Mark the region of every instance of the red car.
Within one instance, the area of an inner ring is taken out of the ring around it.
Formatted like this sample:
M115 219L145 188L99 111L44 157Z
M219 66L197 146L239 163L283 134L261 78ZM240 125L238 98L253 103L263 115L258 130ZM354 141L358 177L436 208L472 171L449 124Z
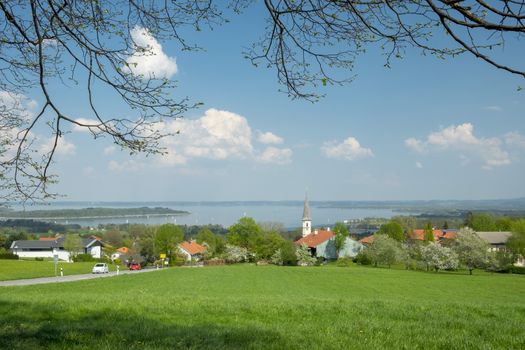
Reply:
M129 266L129 270L141 270L141 265L138 263L130 263Z

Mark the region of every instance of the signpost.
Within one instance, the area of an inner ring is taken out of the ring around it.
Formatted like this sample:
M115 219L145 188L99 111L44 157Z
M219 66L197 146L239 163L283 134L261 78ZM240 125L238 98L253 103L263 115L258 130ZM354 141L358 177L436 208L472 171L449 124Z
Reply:
M55 277L57 277L57 273L58 261L58 254L54 254L54 263Z

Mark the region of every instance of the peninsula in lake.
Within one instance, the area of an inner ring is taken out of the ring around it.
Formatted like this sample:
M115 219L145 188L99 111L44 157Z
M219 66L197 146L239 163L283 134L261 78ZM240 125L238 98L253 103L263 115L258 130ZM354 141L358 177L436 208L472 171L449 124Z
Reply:
M28 210L30 211L14 210L4 210L0 211L0 219L46 219L50 220L77 219L114 218L139 217L158 216L188 215L191 212L160 207L119 208L110 208L98 207L96 208L70 209Z

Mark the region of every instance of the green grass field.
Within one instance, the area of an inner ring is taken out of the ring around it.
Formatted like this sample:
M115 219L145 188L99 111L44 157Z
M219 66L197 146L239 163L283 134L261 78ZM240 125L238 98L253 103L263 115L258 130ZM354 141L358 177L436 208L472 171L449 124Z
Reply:
M128 275L78 282L21 287L0 287L0 348L12 349L298 349L525 349L525 276L480 274L474 275L418 272L360 267L285 267L244 265L200 268L175 268L144 274Z
M51 277L55 275L54 262L52 261L40 261L18 260L0 260L0 281L5 280L10 280L43 277ZM92 269L96 262L82 262L74 263L58 262L58 271L63 267L64 274L67 275L91 273ZM110 271L113 271L114 267L110 266Z

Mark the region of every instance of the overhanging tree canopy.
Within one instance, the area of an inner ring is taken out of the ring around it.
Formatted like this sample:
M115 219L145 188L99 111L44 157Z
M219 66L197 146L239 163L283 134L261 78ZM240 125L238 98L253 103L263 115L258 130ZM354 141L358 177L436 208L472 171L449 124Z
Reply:
M52 196L47 186L55 180L48 170L68 124L87 129L95 138L108 136L118 145L133 152L162 153L160 138L170 135L157 126L165 118L177 118L194 105L185 98L174 99L170 93L174 83L168 77L138 73L131 55L150 55L155 53L155 48L142 43L131 35L135 29L162 40L176 40L183 50L197 49L181 33L186 27L195 30L223 23L228 12L239 13L247 6L259 3L254 1L178 0L159 2L140 0L125 1L21 0L1 0L0 8L0 197L6 200L40 200ZM291 97L314 100L319 97L317 85L340 84L353 80L351 70L356 59L370 45L378 45L386 52L385 65L389 65L393 57L403 57L409 47L419 48L422 52L442 57L468 53L503 71L525 78L525 67L511 65L505 55L492 50L509 42L519 42L525 32L525 1L505 0L264 0L268 26L261 29L262 37L244 54L256 65L262 63L276 70L279 81ZM88 121L64 113L59 98L49 87L53 84L83 87L85 100L92 112ZM111 90L130 111L123 116L109 115L97 102L96 89ZM44 148L33 132L39 125L48 125L51 138L48 146ZM38 95L42 102L34 113L28 113L26 97L29 93ZM433 38L444 32L450 39L451 46L442 46Z

